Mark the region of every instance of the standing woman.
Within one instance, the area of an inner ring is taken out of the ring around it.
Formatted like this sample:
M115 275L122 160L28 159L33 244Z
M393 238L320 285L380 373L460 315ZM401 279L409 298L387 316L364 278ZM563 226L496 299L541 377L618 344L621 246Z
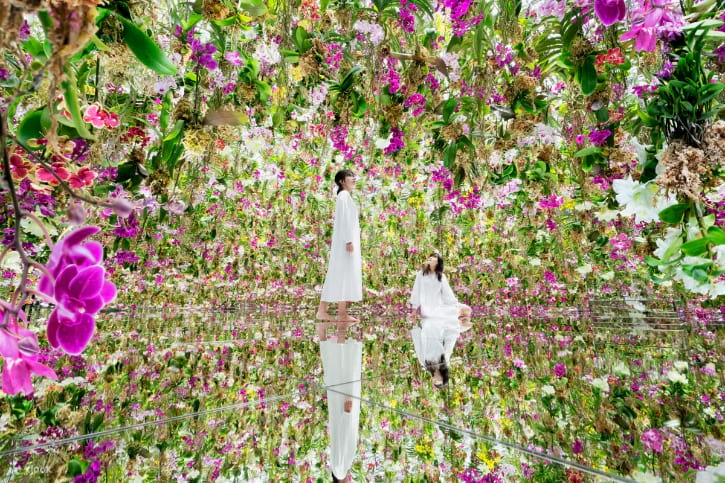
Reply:
M341 170L335 175L335 180L338 190L333 232L328 269L316 318L323 320L336 320L342 322L357 322L358 320L348 314L348 303L362 301L362 264L360 248L360 233L358 209L352 198L351 193L354 188L356 180L355 176L350 170ZM333 319L328 313L329 303L337 302L338 308L337 318Z

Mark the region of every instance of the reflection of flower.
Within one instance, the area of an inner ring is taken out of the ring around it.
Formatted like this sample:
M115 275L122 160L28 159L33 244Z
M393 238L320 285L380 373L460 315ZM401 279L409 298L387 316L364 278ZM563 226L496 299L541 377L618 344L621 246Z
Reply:
M103 249L99 243L94 241L83 243L87 238L101 230L95 226L84 226L71 232L58 242L51 253L47 268L55 279L54 281L46 276L42 277L39 284L39 291L54 298L57 304L49 319L47 330L48 339L51 345L56 348L60 347L69 354L80 354L91 339L95 328L95 321L93 317L102 307L112 301L116 295L115 285L105 279L105 270L102 265Z

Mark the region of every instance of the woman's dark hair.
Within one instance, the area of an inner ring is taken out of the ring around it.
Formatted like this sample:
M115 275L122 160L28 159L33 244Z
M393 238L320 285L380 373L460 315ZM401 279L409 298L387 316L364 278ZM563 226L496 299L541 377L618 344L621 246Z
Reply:
M341 170L337 172L335 176L334 181L338 188L338 195L342 190L342 184L347 177L351 177L355 175L354 174L353 172L349 170Z
M433 253L429 256L434 256L437 258L437 262L436 266L434 270L439 281L441 281L444 267L444 261L442 256L438 253ZM430 266L426 263L423 269L423 274L427 276L430 272Z
M332 479L333 483L336 483L340 481L335 475L334 472L331 472L332 476Z
M435 370L438 369L441 375L442 379L442 384L438 387L447 387L449 380L449 370L444 355L441 355L439 362L430 361L426 361L425 365L427 370L432 376L435 374Z

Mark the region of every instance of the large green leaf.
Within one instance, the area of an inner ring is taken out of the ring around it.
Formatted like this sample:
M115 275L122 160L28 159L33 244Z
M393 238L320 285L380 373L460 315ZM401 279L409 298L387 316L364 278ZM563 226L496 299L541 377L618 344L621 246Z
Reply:
M683 218L685 212L689 205L686 203L678 203L667 208L663 210L659 213L659 217L661 221L672 224L676 224L681 222Z
M708 229L708 240L715 245L725 245L725 231L718 227L713 226Z
M268 10L266 4L263 0L249 0L247 1L241 1L238 5L242 8L248 13L252 16L261 16L266 14Z
M594 64L594 60L593 56L587 56L579 72L579 80L583 95L591 95L596 90L597 84L597 73Z
M44 109L37 109L26 114L19 126L17 130L17 140L27 147L29 147L28 142L31 139L39 138L44 136L44 131L41 120Z
M691 256L698 256L706 252L708 242L709 242L708 238L700 238L695 240L690 241L682 245L681 249L686 255Z
M155 42L150 38L131 21L119 15L116 16L124 26L123 34L125 43L140 62L155 72L161 75L176 75L177 69Z
M66 79L61 82L61 86L63 91L63 96L66 108L70 114L73 125L81 137L92 140L96 140L95 136L90 133L82 116L78 96L77 83L74 74L69 68L66 73Z

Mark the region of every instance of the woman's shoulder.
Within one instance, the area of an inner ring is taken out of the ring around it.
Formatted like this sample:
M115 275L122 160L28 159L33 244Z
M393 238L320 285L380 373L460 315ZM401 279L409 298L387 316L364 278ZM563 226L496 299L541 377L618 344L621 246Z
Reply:
M337 194L337 198L351 197L349 192L346 190L342 190Z

